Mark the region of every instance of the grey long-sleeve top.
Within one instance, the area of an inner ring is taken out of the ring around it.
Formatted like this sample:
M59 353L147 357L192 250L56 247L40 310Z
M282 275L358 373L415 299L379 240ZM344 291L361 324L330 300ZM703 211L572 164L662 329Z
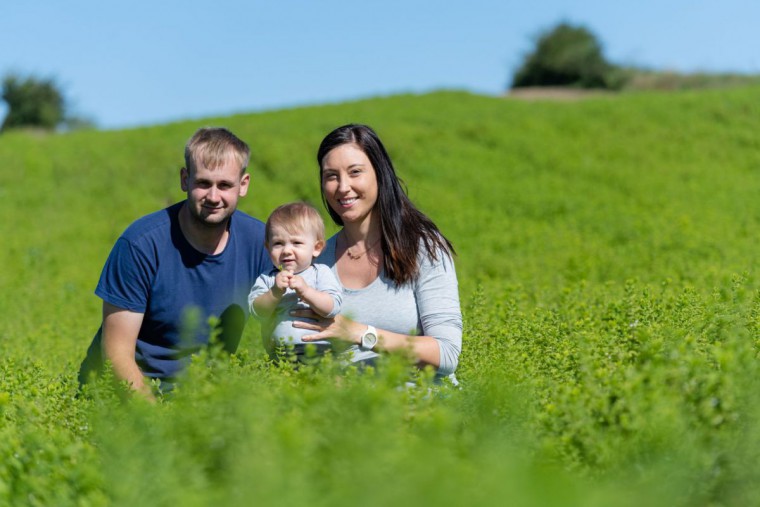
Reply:
M340 284L343 292L343 303L342 314L358 322L400 334L432 336L438 343L440 352L440 363L437 373L438 377L452 375L457 367L462 341L462 321L458 290L458 284L453 260L441 250L436 261L431 261L425 254L424 248L421 248L419 262L420 269L417 278L412 282L399 287L386 277L384 272L367 287L360 289L349 289ZM336 267L336 236L332 236L316 262L328 265L340 282ZM365 361L379 354L371 351L362 351L355 345L348 349L352 354L352 361Z

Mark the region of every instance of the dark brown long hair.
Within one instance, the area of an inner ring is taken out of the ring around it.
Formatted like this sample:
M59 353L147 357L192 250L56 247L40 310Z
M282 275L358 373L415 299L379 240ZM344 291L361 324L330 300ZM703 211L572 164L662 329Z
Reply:
M378 197L374 209L379 213L381 228L381 242L385 274L398 286L412 281L419 273L418 256L421 244L429 260L437 260L440 251L449 256L455 253L453 246L426 215L416 208L407 195L395 171L388 153L377 135L369 126L358 124L348 124L335 129L322 140L316 157L320 168L320 185L322 189L322 199L333 221L338 225L343 226L343 221L327 202L322 184L322 163L325 156L336 147L346 144L353 144L359 147L367 156L374 168L378 185Z

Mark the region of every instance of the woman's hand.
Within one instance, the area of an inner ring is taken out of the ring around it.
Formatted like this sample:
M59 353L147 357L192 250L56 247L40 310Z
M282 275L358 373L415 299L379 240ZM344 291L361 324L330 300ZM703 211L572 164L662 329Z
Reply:
M304 342L309 342L321 340L336 340L346 343L360 345L362 335L367 329L367 325L352 320L340 314L333 318L323 318L311 310L305 309L290 311L291 316L310 319L315 322L293 321L293 327L312 330L317 333L301 337ZM391 351L396 350L411 349L413 356L417 358L418 365L421 367L429 365L437 369L440 365L440 348L437 340L429 336L413 336L377 329L380 340L377 346L373 350Z
M301 337L304 342L333 339L354 344L360 344L360 338L368 326L354 321L339 314L333 318L324 318L310 310L295 310L290 312L291 316L315 320L314 322L294 321L293 326L297 328L312 330L317 333Z

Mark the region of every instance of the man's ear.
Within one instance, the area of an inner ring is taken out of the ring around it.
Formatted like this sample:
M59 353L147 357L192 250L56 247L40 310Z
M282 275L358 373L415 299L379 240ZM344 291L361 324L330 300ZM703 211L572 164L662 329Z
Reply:
M188 186L189 173L187 169L183 166L180 171L181 183L181 188L183 192L187 192L189 187Z
M250 184L250 173L246 173L241 177L240 184L239 196L243 197L247 194Z

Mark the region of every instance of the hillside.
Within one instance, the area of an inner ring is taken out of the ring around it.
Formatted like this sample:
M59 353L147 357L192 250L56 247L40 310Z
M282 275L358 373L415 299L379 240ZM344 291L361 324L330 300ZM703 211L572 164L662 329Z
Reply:
M212 458L203 453L216 440L202 428L217 423L228 438L250 430L255 440L266 435L216 419L229 408L242 425L261 420L286 426L265 449L275 469L286 469L299 459L358 467L367 459L349 443L345 455L330 454L314 431L288 427L278 416L289 413L324 424L334 412L385 425L372 448L387 461L376 477L389 479L395 466L410 474L397 495L416 490L415 477L429 490L442 485L423 464L442 463L456 471L457 479L431 497L444 502L465 498L478 470L491 469L481 480L505 496L517 480L501 484L499 477L515 471L565 488L582 504L593 498L611 499L627 473L643 498L685 505L749 501L757 492L749 480L758 474L751 445L760 435L753 406L760 334L756 237L760 236L760 87L666 93L640 92L569 102L519 101L454 92L394 96L341 104L208 119L133 130L40 135L19 132L0 135L0 188L6 204L0 212L5 234L0 273L0 337L0 414L8 424L6 454L37 444L40 435L20 421L29 420L52 435L42 469L32 459L16 471L0 464L0 494L5 499L42 483L107 503L126 503L137 498L113 485L120 468L98 449L106 448L125 459L129 450L101 432L109 410L126 410L121 434L135 438L147 423L159 429L136 446L171 461L198 459L198 467L181 468L213 491L205 499L230 498L221 485L243 480L239 471L225 478L210 471L216 462L251 467L266 476L256 450L223 445ZM371 124L384 140L413 200L431 216L454 244L466 327L460 377L467 389L438 405L426 399L402 399L391 386L381 392L392 398L387 408L364 378L333 399L322 377L285 376L263 364L255 323L249 322L239 358L221 369L208 391L191 389L160 412L112 408L111 401L74 401L73 375L99 321L100 302L92 293L112 243L133 219L183 198L179 185L183 145L198 126L225 125L252 145L252 190L239 207L262 220L278 203L301 198L320 205L315 151L325 133L349 121ZM301 472L296 477L325 493L325 502L349 503L361 493L351 488L338 495L339 478ZM158 435L176 419L195 429L190 441L169 446ZM520 494L542 504L562 501L542 496L541 487L520 486ZM236 397L226 388L250 385L262 398ZM67 473L91 473L85 488ZM339 423L329 434L335 438L354 425ZM552 480L532 467L562 470ZM132 459L134 470L149 468L150 460ZM329 407L316 413L302 396ZM258 498L279 498L247 485ZM417 424L407 411L409 402L419 410ZM181 409L195 411L197 423L181 415ZM180 475L162 475L179 489ZM183 498L176 488L161 501ZM94 430L70 429L87 420ZM399 500L390 492L379 499ZM483 502L498 504L498 495Z
M578 103L520 103L459 93L437 93L421 96L399 96L346 104L204 120L143 129L34 137L21 133L0 137L0 165L4 166L2 189L25 188L24 205L4 207L1 219L15 230L2 254L4 287L15 287L2 306L28 323L15 322L24 336L39 327L41 307L57 309L67 321L75 315L81 320L58 339L76 348L97 319L97 302L91 292L112 242L134 218L182 198L178 178L183 142L200 125L226 125L252 144L253 189L240 208L263 219L278 203L301 198L320 203L314 151L325 132L345 122L367 122L383 136L414 201L437 221L456 246L465 300L477 283L497 278L500 283L553 288L578 280L622 282L631 277L654 283L667 279L692 283L707 290L731 274L754 270L753 232L757 227L757 154L758 88L740 90L602 97Z

